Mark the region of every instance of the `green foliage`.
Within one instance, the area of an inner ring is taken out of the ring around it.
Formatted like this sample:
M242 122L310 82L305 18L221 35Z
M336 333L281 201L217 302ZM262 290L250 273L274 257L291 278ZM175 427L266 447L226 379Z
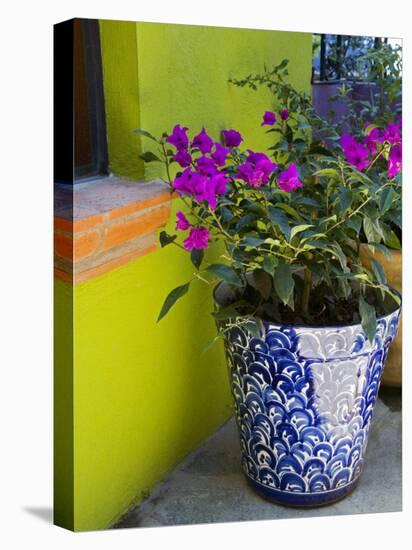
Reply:
M362 327L371 343L373 342L376 332L377 323L376 316L375 308L366 302L363 296L361 294L359 302L359 312L360 314Z
M149 151L146 152L141 154L140 157L143 161L147 163L154 162L161 162L161 159L153 153Z
M229 266L224 264L212 264L207 267L207 271L211 274L223 280L232 285L241 287L243 283L241 279L237 273L236 270Z
M190 286L190 282L183 285L177 287L170 292L166 298L164 303L162 307L157 320L158 322L167 314L170 309L175 303L176 301L186 294Z
M204 257L204 249L193 249L191 252L191 260L196 269L199 270L200 267Z
M378 149L371 165L362 172L347 162L340 147L333 145L337 131L316 114L307 95L297 90L288 81L287 60L263 74L230 81L235 85L258 89L261 85L269 88L279 109L288 109L289 116L268 130L274 141L270 153L280 170L285 170L292 162L297 165L302 186L288 193L280 188L274 174L265 185L256 186L248 185L236 176L238 168L247 159L247 153L236 147L232 148L223 171L228 177L226 194L219 196L215 210L206 203L186 194L180 196L192 225L206 228L212 242L219 241L225 246L218 263L208 264L201 248L190 252L194 278L209 284L216 280L225 282L233 294L231 303L214 313L215 319L238 323L245 322L250 330L260 333L259 319L265 318L307 324L320 323L328 315L327 322L346 323L360 322L370 340L376 332L376 318L384 311L382 298L391 293L382 266L374 261L370 270L362 264L359 252L361 242L367 242L372 250L378 249L387 254L389 249L401 246L394 229L400 226L400 182L398 178L388 179L384 146ZM158 318L163 317L176 301L187 292L190 282L170 292ZM171 152L166 148L165 133L159 141L159 157L150 152L149 161L162 159L169 175ZM314 128L322 128L332 138L332 146L313 138ZM177 236L160 232L161 247L171 244L182 247Z
M274 281L274 286L277 293L280 298L284 304L288 304L290 300L293 291L294 285L294 280L292 274L292 270L289 264L282 260L281 260L278 265L275 272Z
M162 248L172 243L176 240L177 236L178 235L170 235L165 231L161 231L159 235L159 241Z

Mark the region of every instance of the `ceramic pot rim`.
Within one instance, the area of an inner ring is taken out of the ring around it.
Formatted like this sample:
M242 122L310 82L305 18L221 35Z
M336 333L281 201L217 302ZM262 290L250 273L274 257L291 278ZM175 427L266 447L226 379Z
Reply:
M347 328L362 327L361 323L346 324L338 325L320 325L316 326L310 325L296 325L285 323L281 323L273 322L261 319L262 323L266 326L271 327L280 327L303 330L309 330L313 331L318 330L341 330ZM392 311L377 318L377 322L384 320L401 310L402 306L402 296L397 290L392 287L389 287L392 292L400 298L400 304ZM229 284L224 281L220 281L213 289L213 297L215 304L220 305L216 295L217 290L221 287Z

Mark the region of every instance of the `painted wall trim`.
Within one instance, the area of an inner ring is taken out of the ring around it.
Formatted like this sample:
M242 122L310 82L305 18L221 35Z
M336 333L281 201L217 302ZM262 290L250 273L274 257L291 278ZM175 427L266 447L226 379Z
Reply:
M56 188L55 195L56 202L54 224L55 275L58 279L75 284L85 281L112 270L152 251L157 248L157 231L166 224L169 218L172 195L167 185L160 181L155 181L149 184L112 177L90 182L72 189Z

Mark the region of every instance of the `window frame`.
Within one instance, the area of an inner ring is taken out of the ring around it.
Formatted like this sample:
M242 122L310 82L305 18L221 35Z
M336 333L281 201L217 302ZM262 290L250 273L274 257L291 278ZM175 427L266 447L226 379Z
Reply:
M109 174L108 165L107 131L106 124L99 23L97 19L82 19L76 18L54 25L54 179L55 183L73 185L100 178L105 177ZM88 120L89 124L91 161L88 165L76 166L75 149L76 132L75 121L75 111L77 98L75 93L76 61L75 41L77 32L81 32L83 40L86 91L88 103Z

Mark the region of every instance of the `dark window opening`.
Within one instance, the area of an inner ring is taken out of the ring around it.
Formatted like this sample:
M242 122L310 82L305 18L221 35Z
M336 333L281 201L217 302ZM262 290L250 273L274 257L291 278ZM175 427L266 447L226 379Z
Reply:
M98 20L75 19L55 25L54 40L54 165L55 181L59 183L74 183L102 175L108 175L108 165L105 116L101 53Z
M74 119L75 135L74 142L75 172L75 179L107 174L107 151L102 68L98 20L82 20L76 19L74 23L74 97L75 115Z

